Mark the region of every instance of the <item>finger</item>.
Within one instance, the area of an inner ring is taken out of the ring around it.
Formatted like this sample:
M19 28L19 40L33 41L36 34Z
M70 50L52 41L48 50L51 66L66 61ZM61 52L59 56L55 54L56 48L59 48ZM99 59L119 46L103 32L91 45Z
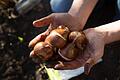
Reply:
M53 22L53 20L52 15L49 15L49 16L42 18L33 22L33 25L36 27L41 27L46 26Z
M62 62L62 64L60 63L54 66L56 67L53 68L58 69L66 69L64 70L71 69L75 69L80 67L84 65L81 63L79 62L81 61L74 60L76 61L66 62Z
M30 42L28 46L29 47L34 47L36 43L41 42L39 41L44 41L45 39L50 33L53 29L52 26L52 25L51 23L47 30L43 33L42 33L37 36L32 40Z
M61 66L60 64L57 64L55 67L55 69L74 69L84 66L87 60L89 59L90 55L91 54L82 54L84 55L79 55L75 60L68 62L63 62L63 65L65 66Z
M95 66L96 62L91 58L89 59L88 60L86 63L84 67L85 71L84 71L86 75L88 75L90 71L94 64Z
M84 72L87 76L89 74L92 67L92 65L88 63L86 63L84 67Z
M41 33L43 34L40 34L30 41L30 42L28 46L29 47L34 47L36 43L41 42L39 41L44 41L47 36L47 34L45 33Z
M96 64L97 64L97 63L101 58L103 56L104 50L104 46L101 48L99 48L99 47L95 49L94 54L93 52L93 56L92 54L91 56L87 61L84 67L85 67L85 74L87 74L88 75L92 67Z
M62 64L64 65L59 64L55 65L55 67L53 68L62 70L75 69L80 67L80 66L74 63L65 62L65 63Z
M34 51L31 51L29 56L32 57L34 57L35 56Z

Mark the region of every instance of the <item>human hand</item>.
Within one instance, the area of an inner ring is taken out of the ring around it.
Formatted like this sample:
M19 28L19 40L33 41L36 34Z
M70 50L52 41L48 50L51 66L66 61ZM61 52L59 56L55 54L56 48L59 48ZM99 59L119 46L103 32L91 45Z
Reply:
M73 69L78 68L82 66L86 67L85 68L85 73L88 74L92 66L96 64L99 59L103 56L105 42L104 44L104 37L105 37L104 33L102 33L98 31L93 28L91 28L84 31L84 32L89 42L86 48L86 49L82 55L80 55L74 60L70 62L62 62L62 66L61 64L58 64L54 67L57 69Z
M82 27L81 26L79 21L75 18L69 14L67 13L55 13L51 14L46 17L40 19L33 22L33 25L36 27L42 27L48 25L50 25L46 31L41 34L40 34L34 38L34 39L30 41L29 46L30 47L34 47L36 43L37 43L44 40L51 31L60 25L64 25L68 26L68 28L72 31L77 31L81 30Z
M40 41L44 40L49 33L50 32L54 29L60 25L64 25L68 26L68 28L72 31L77 31L81 30L81 29L80 25L81 26L79 21L78 23L78 20L74 18L74 17L67 13L54 13L52 14L51 14L46 17L40 19L33 22L33 25L36 27L42 27L48 25L50 25L46 31L41 34L40 34L34 38L34 39L30 41L29 46L30 47L34 47L35 44Z

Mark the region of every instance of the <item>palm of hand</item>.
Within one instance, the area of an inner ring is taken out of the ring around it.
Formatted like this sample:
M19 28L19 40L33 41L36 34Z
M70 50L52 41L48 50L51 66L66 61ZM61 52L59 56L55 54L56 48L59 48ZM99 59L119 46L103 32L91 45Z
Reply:
M96 31L93 29L88 29L84 31L85 34L89 42L87 46L85 52L84 50L84 54L77 57L74 61L68 62L63 62L64 66L61 67L61 65L60 67L58 63L55 67L55 68L60 69L73 69L78 68L82 66L86 67L85 68L85 73L87 74L90 70L92 66L96 64L99 59L103 56L104 48L104 36L100 33Z
M86 68L85 72L88 73L93 65L95 65L98 61L99 60L101 59L104 53L104 45L105 47L104 38L105 36L102 35L104 34L96 31L97 30L92 29L89 29L85 30L85 33L89 41L89 42L84 54L89 54L90 56L88 60L87 59L86 64L89 64L84 66L86 67L85 70Z

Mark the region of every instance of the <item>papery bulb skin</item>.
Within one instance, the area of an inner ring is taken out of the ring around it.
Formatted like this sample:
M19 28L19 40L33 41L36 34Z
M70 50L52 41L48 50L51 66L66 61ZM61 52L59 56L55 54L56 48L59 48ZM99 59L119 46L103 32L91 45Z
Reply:
M59 55L65 60L68 61L74 60L78 55L78 47L77 49L73 43L70 43L63 48L58 50Z
M77 36L81 35L81 33L77 31L72 31L74 32L70 32L69 37L69 41L72 42L76 37Z
M78 31L74 31L70 33L69 37L69 41L70 41L74 42L77 47L82 50L84 50L86 48L88 41L84 33L85 32L80 31L79 33Z

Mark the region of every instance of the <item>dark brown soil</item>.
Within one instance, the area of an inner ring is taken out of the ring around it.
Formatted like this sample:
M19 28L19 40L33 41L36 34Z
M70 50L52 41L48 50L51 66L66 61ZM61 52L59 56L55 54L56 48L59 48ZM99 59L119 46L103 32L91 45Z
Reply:
M28 48L28 44L30 40L31 40L37 35L42 32L46 30L47 27L38 29L38 28L33 27L32 22L35 20L45 16L49 14L50 12L49 4L44 1L44 2L42 1L39 6L37 6L33 9L24 15L21 16L21 15L14 19L10 17L9 9L13 9L14 6L7 6L7 8L4 8L0 7L0 80L35 80L35 74L37 67L38 69L38 64L34 63L32 59L29 57L30 49ZM22 39L24 40L21 40Z

